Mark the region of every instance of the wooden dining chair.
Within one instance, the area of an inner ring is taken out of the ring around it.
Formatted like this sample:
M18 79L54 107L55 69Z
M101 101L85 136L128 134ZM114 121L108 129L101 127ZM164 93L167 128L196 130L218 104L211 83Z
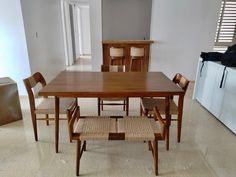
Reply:
M127 111L126 112L127 117L129 113L129 98L127 97L115 98L100 98L99 96L98 101L98 114L100 117L101 111L105 110L104 109L104 105L116 106L119 105L123 106L123 111ZM125 72L126 70L126 66L124 65L111 65L107 66L103 65L101 67L101 71L104 72Z
M131 141L140 142L147 141L149 146L149 150L152 152L154 164L154 171L155 175L158 175L158 142L166 139L166 133L168 126L161 116L157 107L154 108L154 117L152 118L133 116L130 117L128 116L92 116L81 117L79 111L79 106L74 113L75 114L71 114L71 119L69 123L69 130L70 136L73 140L77 141L76 154L76 175L79 176L80 170L80 162L83 152L86 151L86 141L110 141L115 140Z
M132 71L143 71L143 69L144 65L143 67L144 62L145 50L143 47L131 47L130 50L130 55L131 59L130 62L130 66L129 70ZM135 67L134 63L135 64L136 63L139 62L139 65L135 65L140 67L139 68Z
M120 47L119 48L117 47L112 47L109 49L110 63L109 65L124 65L124 61L125 57L124 48Z
M141 115L145 115L149 117L152 117L154 113L153 112L153 108L157 106L158 107L161 114L165 114L165 98L145 98L145 97L141 99L140 113ZM180 142L181 132L182 123L182 119L179 118L178 106L172 97L170 100L170 116L173 115L177 115L177 119L170 117L171 121L177 121L178 126L177 131L177 141ZM182 89L184 90L184 94L185 94L189 84L189 80L185 78L182 74L177 73L174 77L172 81L178 86ZM168 139L170 138L167 138L167 141L170 141ZM170 142L166 142L168 143ZM167 148L168 150L168 147Z
M55 119L48 116L51 114L55 117L55 99L53 98L46 97L40 98L38 95L37 98L35 93L34 95L34 88L39 85L42 87L46 86L46 82L44 78L41 73L37 72L31 76L23 80L27 91L29 100L31 115L34 133L35 141L38 141L37 120L44 120L46 121L46 125L49 125L49 121ZM67 118L61 118L59 119L70 121L71 117L70 118L70 114L74 112L76 107L77 107L77 99L73 98L64 98L60 99L60 114L66 114ZM42 118L36 116L38 115L42 115L43 114L46 116ZM36 104L37 100L40 100L39 104ZM71 137L70 140L71 142Z

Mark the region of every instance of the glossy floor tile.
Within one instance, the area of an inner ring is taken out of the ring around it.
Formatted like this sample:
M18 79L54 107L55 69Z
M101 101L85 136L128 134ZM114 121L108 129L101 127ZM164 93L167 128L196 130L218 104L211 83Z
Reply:
M176 143L176 123L171 124L170 150L166 152L164 142L159 142L159 176L164 177L232 177L236 176L236 170L235 166L236 160L236 136L195 101L191 99L192 96L193 84L191 84L185 98L182 137L181 143ZM75 158L76 142L69 143L67 129L65 120L60 122L60 137L59 152L57 155L54 150L54 122L47 126L45 122L39 122L38 128L39 132L39 142L34 142L33 132L27 97L21 97L21 103L23 114L23 120L12 123L0 127L0 177L75 177ZM155 176L153 170L153 160L146 143L140 142L108 141L99 142L97 141L88 142L87 148L88 150L82 155L80 172L81 176L94 177L144 177ZM82 115L97 115L97 99L79 99ZM139 115L139 98L132 98L130 101L130 115ZM120 106L116 107L106 107L102 115L121 114L125 114Z
M67 70L74 71L91 71L92 69L92 60L90 55L86 55L88 56L82 56L76 60L76 61L72 66L68 66L67 69Z

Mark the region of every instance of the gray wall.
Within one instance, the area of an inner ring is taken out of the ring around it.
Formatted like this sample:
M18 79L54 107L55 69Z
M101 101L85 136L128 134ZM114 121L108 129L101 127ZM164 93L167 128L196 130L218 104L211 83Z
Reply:
M90 13L89 15L90 11L89 6L85 7L82 6L80 9L81 25L81 36L82 40L81 38L82 46L82 54L90 54L91 56L91 42L90 25Z
M102 5L101 1L103 0L89 0L90 10L90 18L91 36L91 47L92 65L92 69L95 71L100 71L100 67L102 63Z
M213 51L214 40L221 1L222 0L153 0L152 18L151 27L151 39L157 41L152 45L151 52L151 58L150 69L153 71L161 71L168 75L171 79L175 73L180 72L190 79L194 81L199 57L201 51Z
M66 68L66 63L65 58L63 38L62 25L61 15L60 0L21 0L22 11L23 15L25 29L28 49L30 67L32 73L38 71L42 73L45 77L48 82L55 77L58 73Z
M149 39L150 35L150 28L151 14L152 0L102 0L102 24L103 36L103 40L116 39Z

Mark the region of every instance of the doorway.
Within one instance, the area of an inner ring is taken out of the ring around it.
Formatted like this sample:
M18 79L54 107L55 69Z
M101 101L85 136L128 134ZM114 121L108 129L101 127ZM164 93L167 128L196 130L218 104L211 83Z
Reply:
M65 51L65 55L66 63L67 66L76 65L84 65L85 62L86 64L86 68L88 68L87 64L91 63L91 48L90 19L90 15L89 0L83 1L76 1L70 2L63 0L61 0L62 21ZM81 66L78 67L81 69Z

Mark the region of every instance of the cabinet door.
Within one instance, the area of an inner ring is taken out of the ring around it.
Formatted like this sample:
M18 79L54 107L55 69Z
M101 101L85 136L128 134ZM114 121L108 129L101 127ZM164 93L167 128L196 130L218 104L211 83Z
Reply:
M209 105L209 110L215 117L219 119L219 118L221 111L222 103L224 95L224 89L225 79L223 80L223 84L221 87L222 76L223 78L223 73L227 71L224 71L225 66L224 66L220 64L215 63L211 63L215 69L214 72L216 72L211 74L215 75L214 87L210 90L208 91L212 93L210 107Z
M198 73L196 78L195 93L195 97L205 108L211 112L214 116L219 117L221 110L221 105L224 93L224 89L220 87L222 76L224 70L224 66L218 63L214 62L204 62L204 66L201 61L200 61L198 65Z
M222 108L221 113L219 119L228 127L235 133L236 133L236 70L229 68L227 68L227 72L225 80L224 89L225 92L222 104Z
M214 89L216 86L215 82L216 80L216 76L219 70L220 69L218 64L211 62L205 62L206 71L204 76L201 77L205 77L204 82L202 86L202 90L199 91L203 92L201 94L201 103L204 107L210 111L213 98L214 98L214 92L213 94Z
M199 102L201 103L202 99L202 95L205 79L207 68L207 64L206 66L204 62L204 66L202 61L200 57L198 64L197 72L195 82L194 92L193 95L193 99L195 99Z

